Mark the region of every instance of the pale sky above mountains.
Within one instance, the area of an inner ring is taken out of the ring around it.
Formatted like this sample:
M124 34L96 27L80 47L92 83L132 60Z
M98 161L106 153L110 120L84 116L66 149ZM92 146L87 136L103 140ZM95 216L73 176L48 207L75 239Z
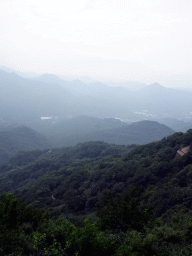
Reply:
M40 73L53 73L66 76L88 76L102 80L136 80L141 82L150 83L158 81L166 77L176 76L180 79L190 77L192 73L192 0L83 0L57 0L53 1L47 0L0 0L0 64L22 71L32 71Z

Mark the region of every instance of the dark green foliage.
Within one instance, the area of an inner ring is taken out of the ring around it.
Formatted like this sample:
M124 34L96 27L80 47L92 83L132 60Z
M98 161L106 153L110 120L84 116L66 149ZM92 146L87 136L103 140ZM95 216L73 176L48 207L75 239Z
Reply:
M187 134L177 133L159 142L153 143L135 148L131 151L132 146L130 147L112 145L102 142L79 143L76 147L39 151L41 150L20 153L0 168L0 193L6 193L13 192L24 202L42 210L49 209L52 214L84 214L85 216L96 210L95 205L106 192L106 190L112 190L116 193L121 193L132 186L143 186L145 191L149 185L152 186L148 201L157 206L162 184L166 184L170 189L167 200L162 199L161 203L155 210L158 217L167 210L170 202L172 207L183 199L188 208L189 204L182 196L180 201L173 197L176 193L171 193L172 187L177 186L182 187L189 186L191 180L190 167L184 172L181 172L185 167L190 165L191 161L191 152L182 158L175 158L176 152L182 143L182 135L185 139ZM187 191L187 198L191 197L190 187ZM189 136L188 146L192 142L190 138L190 131ZM158 189L152 189L158 183ZM57 199L54 202L52 195Z
M25 239L25 231L27 235L35 230L42 222L46 220L46 214L42 214L40 211L31 209L33 208L27 207L11 194L8 194L4 196L0 196L0 231L1 229L0 236L0 250L3 255L7 255L12 252L19 253L27 253L28 251L27 241Z
M121 231L125 232L128 230L133 230L142 231L147 224L154 219L150 213L150 209L145 206L140 204L141 200L140 201L141 193L141 188L137 189L133 188L130 190L124 192L122 196L118 194L114 195L110 190L107 194L102 200L102 201L97 203L98 210L96 215L99 217L98 224L101 229L110 229L117 232Z
M15 197L11 194L0 196L0 220L1 252L9 254L14 252L18 255L76 255L83 255L87 253L91 255L146 255L190 255L191 251L192 223L191 209L192 205L192 155L191 151L182 157L176 157L176 153L180 146L192 145L191 130L185 134L177 133L158 142L136 147L130 151L130 147L110 145L103 142L94 142L79 144L75 147L40 151L21 152L5 164L0 167L0 194L13 192ZM48 208L51 214L45 213ZM21 203L16 196L27 205ZM86 217L88 221L83 222ZM142 190L138 187L142 185Z
M137 208L139 201L137 201L138 197L141 193L141 190L135 188L125 193L123 197L119 198L119 194L112 198L112 192L102 199L107 202L107 207L114 211L115 199L119 200L118 209L120 215L125 209L124 201L127 195L132 196L128 203L130 208L126 211L132 221L129 220L129 228L124 231L115 229L106 230L107 226L101 230L101 222L107 219L109 215L107 211L98 211L98 215L102 215L102 219L93 224L86 218L82 227L76 227L71 223L65 219L59 218L55 220L51 220L48 212L42 213L27 207L11 194L0 197L0 251L1 255L65 255L69 256L78 255L104 255L108 256L112 255L117 256L131 255L139 256L158 255L156 256L190 255L192 249L190 244L192 235L192 213L187 213L183 210L170 212L160 220L155 220L148 222L152 218L145 212L139 211ZM125 219L125 223L121 222L125 226L127 222Z
M84 227L78 229L72 232L70 236L70 242L71 246L77 253L78 251L78 255L93 255L97 256L102 255L112 255L117 247L117 243L112 242L108 235L101 231L99 229L95 224L91 224L87 219L84 222Z

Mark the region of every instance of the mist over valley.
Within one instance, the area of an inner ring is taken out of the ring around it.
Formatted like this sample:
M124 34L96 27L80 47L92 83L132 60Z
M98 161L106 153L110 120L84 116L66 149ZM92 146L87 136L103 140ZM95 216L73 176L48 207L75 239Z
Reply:
M192 1L122 0L73 0L69 1L21 0L0 0L0 176L0 255L19 255L83 256L87 255L102 256L192 256L192 82L192 14Z
M191 127L192 119L192 112L190 108L192 100L192 93L177 89L167 88L157 83L146 85L138 82L126 82L126 87L116 83L116 86L112 86L96 81L89 83L84 83L80 79L70 81L64 80L53 74L43 74L34 78L25 78L13 72L7 72L0 69L0 81L1 97L0 102L1 106L0 111L0 128L2 132L8 130L23 126L28 127L46 137L50 142L51 147L58 147L73 146L80 142L91 141L104 141L110 143L126 145L135 144L144 144L159 140L178 131L186 132ZM5 144L0 147L5 147Z

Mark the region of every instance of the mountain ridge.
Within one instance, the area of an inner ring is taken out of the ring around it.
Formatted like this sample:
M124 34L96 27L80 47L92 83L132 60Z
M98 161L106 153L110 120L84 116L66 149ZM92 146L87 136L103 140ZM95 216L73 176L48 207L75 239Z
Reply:
M16 127L12 129L8 130L0 131L0 150L1 148L0 155L0 162L5 161L9 159L15 155L18 151L27 151L37 149L41 149L50 148L54 146L54 144L42 135L30 128L25 126L19 126L21 127Z

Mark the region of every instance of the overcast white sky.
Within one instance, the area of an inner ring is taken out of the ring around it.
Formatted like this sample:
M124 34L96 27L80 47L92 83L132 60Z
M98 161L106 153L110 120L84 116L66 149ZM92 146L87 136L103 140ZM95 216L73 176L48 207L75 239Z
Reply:
M144 82L153 82L161 75L191 76L192 72L192 0L53 0L0 0L0 64L22 71L33 71L41 73L53 73L68 76L90 76L96 78L120 80L136 80Z

